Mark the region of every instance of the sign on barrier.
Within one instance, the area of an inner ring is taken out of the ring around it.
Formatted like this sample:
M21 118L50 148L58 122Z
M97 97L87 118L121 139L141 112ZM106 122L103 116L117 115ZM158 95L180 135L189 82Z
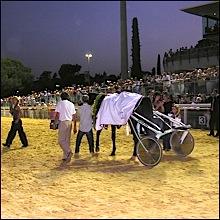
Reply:
M206 117L204 116L199 116L199 125L206 125Z

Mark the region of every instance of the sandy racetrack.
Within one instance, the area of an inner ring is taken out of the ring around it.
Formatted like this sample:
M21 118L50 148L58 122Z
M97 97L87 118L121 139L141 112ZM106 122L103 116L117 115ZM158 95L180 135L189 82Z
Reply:
M207 131L195 130L191 132L195 139L196 145L191 155L184 159L179 158L172 152L165 152L161 162L153 168L149 169L138 162L129 161L133 148L132 136L126 136L124 127L117 131L117 150L115 158L108 156L111 152L110 129L104 131L101 135L101 151L97 157L91 158L88 152L88 146L85 136L81 147L81 157L77 159L72 158L70 164L64 167L60 166L62 153L57 143L57 131L49 130L49 120L23 119L24 128L28 137L30 146L24 150L20 148L21 144L17 135L9 151L2 149L1 163L2 167L1 172L2 176L1 183L1 218L8 218L133 218L219 218L219 139L207 136ZM1 142L5 142L12 118L2 117L1 134ZM76 136L72 134L72 149L75 143Z

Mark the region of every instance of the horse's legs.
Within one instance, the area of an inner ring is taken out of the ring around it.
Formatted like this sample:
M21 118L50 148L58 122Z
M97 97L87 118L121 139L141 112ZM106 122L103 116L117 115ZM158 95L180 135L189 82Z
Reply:
M97 130L96 135L96 146L95 151L98 152L99 152L100 148L99 147L99 142L100 138L101 130Z
M111 130L112 132L111 137L113 146L112 150L112 154L111 152L110 156L115 156L116 146L116 126L115 125L111 125Z
M128 122L131 130L131 134L132 132L134 142L133 155L134 156L136 157L137 155L136 149L137 149L138 138L136 136L134 130L135 128L136 129L137 122L133 120L132 121L134 128L133 130L133 127L131 126L130 119ZM135 130L136 132L137 134L137 130Z

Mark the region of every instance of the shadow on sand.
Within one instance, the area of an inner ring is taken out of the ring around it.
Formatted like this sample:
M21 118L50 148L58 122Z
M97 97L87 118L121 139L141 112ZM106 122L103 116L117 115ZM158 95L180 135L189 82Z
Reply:
M170 155L164 154L161 160L161 162L170 161L175 161L188 162L193 161L197 161L199 160L193 157L189 156L184 157L176 155L177 154Z
M73 158L71 162L67 164L65 163L61 163L56 167L51 170L54 170L59 171L67 169L68 170L85 170L91 172L116 173L119 172L127 172L145 170L150 168L145 166L141 164L140 163L136 157L135 161L134 159L126 159L128 160L117 158L117 156L109 156L100 158L99 156L95 156L93 157L79 158L77 159Z

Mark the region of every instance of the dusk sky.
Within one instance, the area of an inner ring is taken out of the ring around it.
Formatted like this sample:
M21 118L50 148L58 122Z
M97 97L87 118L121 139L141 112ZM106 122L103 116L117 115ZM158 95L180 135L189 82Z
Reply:
M39 75L44 71L58 72L61 64L78 64L82 66L81 72L87 71L88 67L87 61L85 57L86 52L90 51L93 55L90 64L90 71L92 74L97 73L118 74L120 73L120 1L1 1L1 58L7 57L21 61L25 66L30 67L35 75ZM202 4L209 3L206 1L127 1L127 22L128 44L129 68L131 65L131 52L132 22L133 17L137 17L138 21L141 47L141 62L143 71L150 71L156 65L157 59L157 55L161 54L161 62L165 51L171 48L175 50L183 46L195 46L198 40L202 39L202 18L198 16L185 13L179 10L181 9Z

